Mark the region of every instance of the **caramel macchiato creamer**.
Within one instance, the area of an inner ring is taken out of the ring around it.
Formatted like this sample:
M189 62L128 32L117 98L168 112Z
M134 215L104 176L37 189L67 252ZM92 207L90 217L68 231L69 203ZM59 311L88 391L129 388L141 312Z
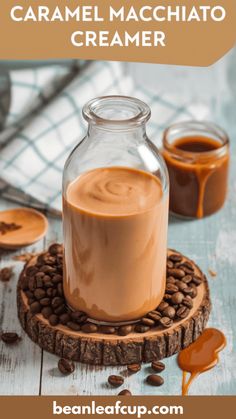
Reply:
M67 301L72 309L86 312L90 318L98 321L109 322L124 322L138 319L157 307L163 297L165 288L166 268L168 212L168 194L164 195L160 181L157 177L144 171L125 167L110 167L91 170L81 175L67 186L63 201L64 246L65 250L64 261L64 290Z

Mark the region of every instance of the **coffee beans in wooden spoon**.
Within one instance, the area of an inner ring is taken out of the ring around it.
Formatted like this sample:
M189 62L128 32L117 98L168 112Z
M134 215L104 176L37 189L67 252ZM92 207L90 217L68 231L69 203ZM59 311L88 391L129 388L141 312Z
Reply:
M0 212L0 223L5 223L5 225L13 225L12 229L8 229L5 233L0 235L0 247L7 249L15 249L31 245L44 237L47 231L48 227L48 222L45 216L40 212L30 208L25 208L15 208L8 210ZM14 225L16 226L14 229Z

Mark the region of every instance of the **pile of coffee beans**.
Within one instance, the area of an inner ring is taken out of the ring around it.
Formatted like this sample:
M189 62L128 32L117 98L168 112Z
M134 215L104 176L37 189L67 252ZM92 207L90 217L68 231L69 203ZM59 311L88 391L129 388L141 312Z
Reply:
M49 247L48 252L39 255L35 264L26 268L24 277L22 279L21 286L28 298L28 302L32 315L40 313L53 326L60 324L64 325L74 331L81 331L87 334L91 333L114 334L125 336L132 332L140 333L144 333L148 331L152 328L166 329L172 326L174 322L184 319L188 316L193 305L193 300L197 294L197 287L203 282L203 277L195 275L193 266L191 262L185 260L181 254L173 253L167 258L167 271L166 290L163 300L157 308L149 313L134 325L126 325L118 327L101 325L103 326L99 326L89 321L86 313L79 311L73 311L69 309L66 303L63 290L63 247L59 244L54 244Z

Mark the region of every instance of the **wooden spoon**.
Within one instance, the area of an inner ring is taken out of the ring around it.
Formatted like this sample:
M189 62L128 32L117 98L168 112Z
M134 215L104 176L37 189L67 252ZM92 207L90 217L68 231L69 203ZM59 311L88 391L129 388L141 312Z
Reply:
M10 224L14 223L17 227L12 231L8 231L2 234L0 230L0 247L7 249L15 249L23 247L28 246L38 241L43 238L46 234L48 227L48 222L46 217L41 213L35 210L30 208L23 208L16 208L0 212L0 224L3 223Z

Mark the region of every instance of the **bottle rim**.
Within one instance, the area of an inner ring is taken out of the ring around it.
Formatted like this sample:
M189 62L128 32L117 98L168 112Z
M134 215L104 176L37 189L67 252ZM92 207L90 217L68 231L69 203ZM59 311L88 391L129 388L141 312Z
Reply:
M164 150L168 151L171 155L178 158L182 160L191 161L208 160L211 158L219 158L225 155L228 151L229 143L230 143L229 138L227 134L221 127L214 123L207 121L199 121L191 120L176 123L172 125L165 130L163 134L163 144ZM215 149L206 151L196 152L188 151L175 147L174 142L178 139L185 137L190 137L196 136L194 135L211 138L219 141L219 147Z
M103 96L91 99L83 108L82 113L84 118L88 123L106 127L109 126L115 128L124 128L124 126L131 127L137 126L146 123L150 119L151 115L151 110L149 106L144 102L134 97L126 96L113 95L109 96ZM112 111L116 115L117 112L117 117L112 115Z

